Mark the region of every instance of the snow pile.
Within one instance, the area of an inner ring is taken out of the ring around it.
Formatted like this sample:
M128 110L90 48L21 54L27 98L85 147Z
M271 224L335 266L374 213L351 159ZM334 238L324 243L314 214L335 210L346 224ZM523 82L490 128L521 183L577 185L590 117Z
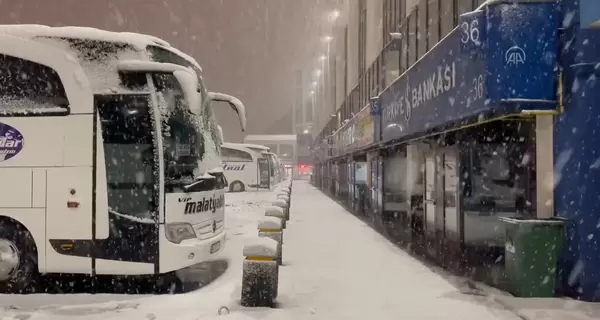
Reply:
M275 257L277 253L277 248L278 242L270 238L264 237L259 237L261 238L256 238L248 242L244 247L243 252L243 256L248 257L252 256L257 257Z
M282 226L281 219L280 219L276 217L264 217L258 221L258 229L261 230L280 230ZM280 208L275 208L278 209Z
M284 218L285 216L282 208L275 206L269 206L265 208L265 215L269 217Z

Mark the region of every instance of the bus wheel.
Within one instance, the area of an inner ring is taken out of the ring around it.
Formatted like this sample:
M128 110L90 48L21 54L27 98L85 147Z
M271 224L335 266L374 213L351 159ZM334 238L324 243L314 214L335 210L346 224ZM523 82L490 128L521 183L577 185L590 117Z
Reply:
M5 221L0 221L0 292L7 293L25 293L31 290L36 281L38 275L37 268L37 255L34 242L29 232L21 225Z
M230 192L241 192L245 191L245 185L240 181L235 181L230 184Z

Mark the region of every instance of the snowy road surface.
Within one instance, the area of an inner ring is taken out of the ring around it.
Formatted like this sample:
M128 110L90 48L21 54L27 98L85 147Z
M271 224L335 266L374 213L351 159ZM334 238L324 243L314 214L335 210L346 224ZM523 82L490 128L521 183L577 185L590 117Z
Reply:
M370 228L306 182L294 182L291 219L285 232L283 257L284 263L280 272L279 309L247 309L239 306L242 248L245 240L256 236L256 220L264 215L264 207L276 196L270 192L250 192L239 194L227 194L226 222L229 241L223 255L229 259L229 267L224 274L208 285L198 290L183 294L150 296L73 294L69 295L0 295L0 319L164 319L172 320L221 319L225 320L258 319L296 320L307 319L378 319L409 319L514 320L519 319L514 313L505 309L492 298L462 294L450 278L440 275L391 244ZM229 309L222 315L217 315L221 307Z

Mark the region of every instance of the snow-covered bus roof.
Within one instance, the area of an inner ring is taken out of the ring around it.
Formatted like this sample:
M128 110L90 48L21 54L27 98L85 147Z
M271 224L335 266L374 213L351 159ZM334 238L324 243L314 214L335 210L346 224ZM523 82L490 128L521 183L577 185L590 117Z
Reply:
M191 63L201 71L202 69L195 59L188 55L173 47L165 40L150 35L128 32L114 32L106 30L88 27L69 26L63 27L52 27L44 25L28 24L17 24L13 25L0 25L0 33L2 33L29 38L42 37L76 39L117 43L125 43L131 45L137 49L145 52L146 48L151 45L161 47L174 53L180 56Z
M263 145L254 144L242 143L223 143L232 146L239 146L247 148L255 149L263 151L270 151L270 148Z
M255 151L246 147L242 144L236 143L222 143L221 145L221 149L222 148L237 150L243 151L248 153L255 154Z
M298 139L296 139L296 135L248 135L244 138L244 142L256 142L260 141L279 142L294 142Z

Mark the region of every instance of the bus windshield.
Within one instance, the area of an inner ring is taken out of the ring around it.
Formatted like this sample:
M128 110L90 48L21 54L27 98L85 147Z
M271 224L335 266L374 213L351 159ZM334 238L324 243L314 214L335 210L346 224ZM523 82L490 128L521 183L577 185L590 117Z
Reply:
M161 114L163 133L165 171L165 192L183 192L183 187L195 181L196 178L204 174L199 166L205 155L205 141L197 117L190 113L181 87L175 76L170 73L158 73L153 75L156 86L159 106ZM207 181L199 191L211 190L214 183Z

